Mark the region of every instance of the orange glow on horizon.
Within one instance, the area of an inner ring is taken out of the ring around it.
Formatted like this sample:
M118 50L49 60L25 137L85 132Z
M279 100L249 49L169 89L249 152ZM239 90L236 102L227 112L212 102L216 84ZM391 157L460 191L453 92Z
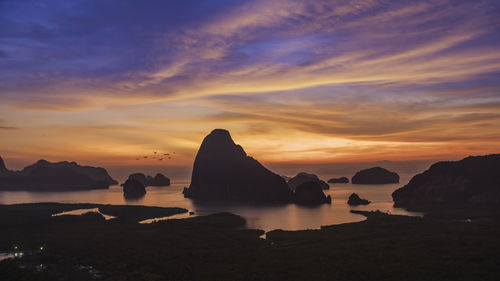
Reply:
M127 166L190 167L203 138L214 128L226 128L247 153L265 164L303 164L336 163L388 160L396 161L456 159L470 155L500 153L500 45L498 39L499 22L492 12L499 8L490 3L443 1L429 3L398 1L383 3L376 1L339 1L333 4L321 1L277 1L236 2L225 9L213 9L203 17L180 19L152 15L149 21L116 15L107 30L94 25L97 17L107 22L108 16L95 9L81 10L83 23L62 27L57 6L34 16L48 34L59 34L61 38L35 36L29 24L16 27L0 52L0 66L6 70L0 77L0 156L17 168L42 158L52 161L65 160L100 166ZM143 159L155 149L177 154L170 159ZM29 14L14 2L8 3L21 19ZM137 32L108 32L112 30L128 30L132 25ZM0 14L7 23L14 23L9 15ZM72 43L70 49L60 45L65 40ZM187 16L192 7L182 7ZM165 19L180 21L172 24Z

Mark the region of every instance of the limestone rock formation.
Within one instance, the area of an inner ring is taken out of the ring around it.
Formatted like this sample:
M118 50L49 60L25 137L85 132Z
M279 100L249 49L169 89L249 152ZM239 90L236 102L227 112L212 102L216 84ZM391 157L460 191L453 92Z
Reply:
M290 202L292 199L292 193L284 179L280 176L270 171L260 164L258 161L247 155L241 146L235 144L227 130L219 129L215 129L208 135L204 139L195 158L190 186L184 190L184 197L202 200L238 201L259 203L272 202Z

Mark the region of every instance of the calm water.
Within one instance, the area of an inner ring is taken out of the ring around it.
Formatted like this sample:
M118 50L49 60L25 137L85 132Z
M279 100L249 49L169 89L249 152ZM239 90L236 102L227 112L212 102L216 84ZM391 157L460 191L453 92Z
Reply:
M276 205L268 205L222 204L210 204L195 202L193 200L184 198L182 194L182 188L189 185L188 180L175 182L170 187L148 187L146 195L141 199L132 201L124 199L121 186L113 186L106 190L99 190L68 192L32 192L16 191L0 192L0 204L29 203L42 202L81 203L121 204L171 207L182 207L194 212L197 216L221 212L229 212L243 216L247 221L247 227L267 230L280 229L293 230L318 228L323 225L339 224L365 220L363 216L350 213L350 210L377 210L386 211L394 214L415 215L419 214L392 207L391 193L408 181L411 175L403 176L400 184L380 185L367 185L333 184L325 193L332 196L333 200L331 205L326 204L315 207L298 206L294 204ZM351 207L346 203L349 195L354 192L371 201L371 205Z

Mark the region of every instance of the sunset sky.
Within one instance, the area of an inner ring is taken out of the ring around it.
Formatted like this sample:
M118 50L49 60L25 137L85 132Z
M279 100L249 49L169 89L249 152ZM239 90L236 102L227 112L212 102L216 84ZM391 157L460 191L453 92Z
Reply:
M190 166L202 140L213 128L226 128L248 153L264 163L331 163L388 160L455 159L465 156L500 152L500 1L195 1L35 1L3 0L0 4L0 154L11 168L19 168L41 158L54 161L67 160L99 165L126 165ZM169 160L135 159L153 152L177 153Z

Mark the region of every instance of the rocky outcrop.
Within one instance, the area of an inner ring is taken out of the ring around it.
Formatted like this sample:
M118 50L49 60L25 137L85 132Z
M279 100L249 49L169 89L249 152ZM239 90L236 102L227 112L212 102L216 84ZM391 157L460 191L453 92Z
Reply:
M384 184L399 183L399 176L397 173L389 171L383 168L379 167L375 167L373 168L366 169L358 172L353 176L351 180L352 184Z
M150 186L169 186L170 184L170 179L162 174L161 173L157 173L155 176L155 177L148 176L147 179L147 185Z
M301 184L296 187L294 195L294 202L298 204L314 205L327 203L329 204L331 203L331 199L330 195L326 196L323 191L323 189L318 182L313 181L309 181Z
M134 179L127 179L123 186L124 197L132 199L133 198L139 198L145 195L146 193L146 189L144 185L139 181Z
M341 177L339 178L332 178L328 180L328 183L349 183L349 179L346 177Z
M347 202L348 204L353 206L360 205L366 205L372 202L368 201L370 200L363 199L359 197L356 193L352 193L349 198Z
M40 160L34 164L26 167L20 171L9 171L4 173L0 173L0 190L21 190L44 191L49 191L53 190L62 191L100 189L108 188L110 184L116 183L103 168L98 168L87 166L81 166L73 162L62 162L52 163L44 160Z
M247 155L241 146L235 144L227 130L219 129L215 129L208 135L204 139L195 158L190 186L184 190L184 197L202 200L211 200L238 201L259 203L270 202L290 202L292 199L292 193L284 179L278 175L268 170L257 161Z
M468 157L459 161L441 162L435 163L426 171L413 177L408 184L396 190L392 195L395 207L402 207L415 210L423 210L446 206L471 206L500 205L500 154L491 155Z
M316 175L303 172L301 172L294 177L289 180L288 184L291 190L293 191L297 188L296 187L304 183L308 182L313 181L317 183L321 186L322 189L329 189L329 184L319 179Z

